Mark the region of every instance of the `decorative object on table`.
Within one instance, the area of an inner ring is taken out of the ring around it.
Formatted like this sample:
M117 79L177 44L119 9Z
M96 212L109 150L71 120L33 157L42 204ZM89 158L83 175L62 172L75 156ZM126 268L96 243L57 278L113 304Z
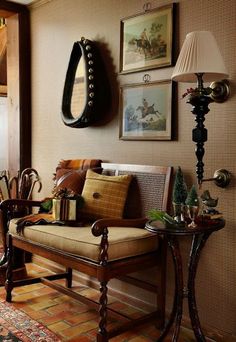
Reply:
M180 166L179 166L176 172L172 196L172 201L174 212L174 218L177 223L185 222L184 218L185 214L185 202L188 194L187 190L187 186L184 179L184 175L183 174Z
M203 181L204 167L203 158L205 153L204 144L207 140L207 130L204 125L205 116L209 111L208 105L215 100L215 93L217 93L217 88L214 84L209 88L205 88L203 84L203 78L205 82L220 80L229 76L227 71L216 41L212 33L208 31L195 31L187 34L172 75L172 80L183 82L195 82L197 79L197 88L192 91L190 91L187 103L192 104L192 113L196 116L195 120L197 124L192 133L192 139L196 144L195 154L197 158L196 171L199 187ZM230 94L228 90L225 99Z
M197 218L199 211L199 201L197 191L195 185L192 185L192 186L189 192L186 200L186 204L188 209L189 218L191 219L191 223L187 226L193 228L194 228L198 225L195 223L195 219Z
M152 10L145 8L145 13L140 15L132 16L121 20L120 65L120 72L126 73L162 67L172 65L172 57L173 53L172 48L173 30L174 4Z
M206 218L212 219L216 219L223 218L223 215L219 211L215 209L218 203L218 198L215 199L211 197L209 190L205 190L201 196L200 195L203 204L205 208L203 210L203 216Z
M149 211L148 214L149 219L153 221L159 221L163 223L165 227L166 226L176 226L176 221L168 214L164 211L159 210L155 209L153 209Z
M52 200L52 213L53 219L61 221L73 221L77 219L77 213L78 209L82 208L84 204L84 200L82 196L81 195L77 195L72 191L68 189L60 189L54 193L54 197Z
M159 82L150 82L135 84L125 85L120 88L120 139L125 140L171 140L172 132L171 133L172 121L172 101L173 85L171 81L163 81Z

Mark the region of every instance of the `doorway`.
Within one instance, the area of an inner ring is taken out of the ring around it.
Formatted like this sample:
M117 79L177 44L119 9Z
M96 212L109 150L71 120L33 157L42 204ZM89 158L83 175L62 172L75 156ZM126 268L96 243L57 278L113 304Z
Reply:
M31 67L30 62L30 33L29 12L27 7L10 1L0 0L0 17L5 19L7 27L7 95L6 99L7 103L7 117L8 121L7 142L8 170L12 175L16 174L18 170L21 171L26 168L31 166L31 78L30 71Z

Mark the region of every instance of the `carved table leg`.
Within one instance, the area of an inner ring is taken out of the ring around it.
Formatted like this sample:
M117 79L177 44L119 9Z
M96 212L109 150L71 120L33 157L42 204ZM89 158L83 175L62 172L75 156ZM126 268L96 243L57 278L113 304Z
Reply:
M193 236L192 244L188 268L189 271L188 276L188 299L189 313L193 330L197 341L202 342L206 341L201 329L196 302L195 293L195 279L196 273L201 251L205 244L208 238L211 233L212 232L208 233L196 235Z
M175 293L173 307L169 320L165 328L161 334L157 341L160 342L164 340L173 324L175 323L175 327L172 339L172 342L176 342L178 339L180 328L181 321L182 317L183 297L183 279L182 260L180 252L179 245L177 238L173 236L168 236L168 246L170 247L174 264L175 278Z

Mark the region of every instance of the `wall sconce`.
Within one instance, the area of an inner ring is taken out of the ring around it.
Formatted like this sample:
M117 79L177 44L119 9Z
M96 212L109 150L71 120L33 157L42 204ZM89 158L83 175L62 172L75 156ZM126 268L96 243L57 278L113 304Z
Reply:
M196 126L192 131L192 139L196 144L195 153L197 158L196 171L199 187L203 180L204 168L203 157L205 152L204 148L204 144L207 140L207 130L204 125L205 116L209 111L208 105L212 102L222 102L226 100L229 95L229 84L227 80L220 81L228 77L228 73L216 41L212 33L208 31L195 31L187 34L181 50L175 67L172 76L172 80L179 82L197 82L197 87L190 92L187 103L192 104L192 112L195 116ZM205 88L202 81L207 82L213 82L210 86Z

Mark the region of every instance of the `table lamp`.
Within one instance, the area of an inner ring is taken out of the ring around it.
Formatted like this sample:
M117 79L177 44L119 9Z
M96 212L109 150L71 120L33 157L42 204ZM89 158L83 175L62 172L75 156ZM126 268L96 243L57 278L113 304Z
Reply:
M229 87L227 80L219 82L213 82L210 87L204 87L203 82L209 82L221 80L228 77L228 74L221 54L216 41L212 33L208 31L196 31L187 34L181 50L175 67L172 76L172 80L179 82L197 82L197 88L189 90L188 103L192 104L192 112L195 116L196 126L192 132L192 139L196 144L195 153L197 158L196 171L199 187L203 180L204 168L203 157L205 152L204 148L204 144L207 140L207 130L204 125L205 116L209 111L208 105L212 102L222 102L229 96Z

